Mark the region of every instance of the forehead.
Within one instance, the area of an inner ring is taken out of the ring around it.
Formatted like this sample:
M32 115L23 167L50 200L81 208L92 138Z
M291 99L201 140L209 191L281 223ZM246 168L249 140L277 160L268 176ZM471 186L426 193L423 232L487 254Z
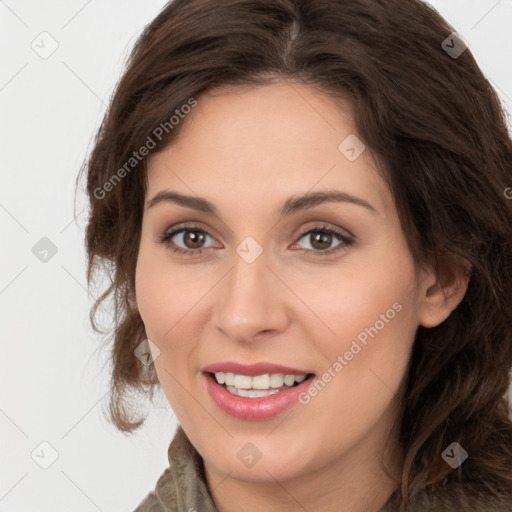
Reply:
M350 104L336 101L317 90L296 82L280 81L264 86L215 89L197 98L197 105L181 120L180 133L176 140L164 150L150 157L148 164L148 197L164 188L179 189L187 193L193 192L203 196L228 188L232 194L249 194L260 196L262 200L270 197L303 193L309 190L335 188L356 195L363 195L384 213L389 208L391 197L383 180L376 171L375 161L367 148L352 162L344 153L346 144L358 141Z

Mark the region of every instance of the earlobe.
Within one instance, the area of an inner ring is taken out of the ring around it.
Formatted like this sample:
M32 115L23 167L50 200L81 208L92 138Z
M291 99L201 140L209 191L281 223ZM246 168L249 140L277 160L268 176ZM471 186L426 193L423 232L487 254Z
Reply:
M419 325L429 328L434 327L442 323L460 303L465 296L471 275L471 266L465 259L464 262L458 264L456 269L444 282L434 273L425 281L420 299L421 303L419 315Z

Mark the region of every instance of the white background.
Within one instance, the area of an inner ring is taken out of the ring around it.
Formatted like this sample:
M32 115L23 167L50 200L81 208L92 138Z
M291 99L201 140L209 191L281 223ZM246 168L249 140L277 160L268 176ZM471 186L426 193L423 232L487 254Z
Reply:
M134 2L88 0L54 1L0 0L0 43L3 57L0 69L0 164L2 183L0 190L0 218L4 250L0 252L1 359L0 364L0 512L131 511L153 487L167 464L167 449L177 422L161 393L144 428L127 438L106 421L104 413L108 398L108 367L102 367L108 354L89 326L88 315L92 300L86 289L83 231L87 213L84 195L78 194L75 221L73 205L75 180L123 66L127 54L142 29L166 3L161 0ZM490 79L511 113L512 105L512 0L438 0L429 2L446 17L468 43L486 76ZM41 469L30 456L42 441L50 442L60 456L47 470ZM30 44L45 30L58 42L58 50L46 60L35 53ZM40 262L31 249L42 237L48 237L59 250L47 263Z

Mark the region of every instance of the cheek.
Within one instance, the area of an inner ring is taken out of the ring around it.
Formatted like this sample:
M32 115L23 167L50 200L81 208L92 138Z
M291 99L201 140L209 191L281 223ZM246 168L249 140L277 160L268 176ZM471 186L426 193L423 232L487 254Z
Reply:
M340 269L338 276L332 272L328 279L318 279L314 286L310 281L300 292L300 296L307 297L308 305L317 318L311 316L312 320L325 335L316 337L322 344L322 352L330 354L331 358L349 349L353 340L359 340L362 346L371 339L384 339L409 338L410 330L402 332L405 325L414 324L414 266L407 253L400 255L395 250L387 252L381 251L376 252L374 257L360 258L357 263L350 262L347 268Z
M206 313L201 307L208 292L215 284L215 277L208 268L191 271L192 266L172 264L165 250L157 250L149 245L142 244L138 256L135 281L137 304L148 338L158 346L161 356L155 362L155 367L160 378L165 377L163 365L166 364L166 369L183 380L190 359L197 350L197 340L201 339L201 330L207 321Z
M316 349L324 355L326 361L324 372L318 376L319 380L317 397L311 397L311 407L315 407L315 416L319 424L332 424L332 418L336 418L336 426L323 432L324 441L333 446L339 443L339 432L344 432L344 439L358 440L374 425L378 424L384 415L393 412L401 382L406 372L416 328L414 304L411 300L411 283L410 278L413 268L398 264L390 266L388 261L384 275L378 268L366 267L338 286L331 286L317 292L317 299L319 315L335 334L329 332L315 319L315 325L325 331L327 335L315 337Z
M168 341L171 337L172 327L177 321L176 317L178 304L173 289L170 278L152 258L150 252L141 246L137 262L135 281L136 298L138 310L144 324L147 337L156 344L160 352L160 356L155 361L155 368L161 382L163 377L161 366L166 358L166 353L168 349Z
M159 356L154 360L155 369L163 391L178 417L186 416L187 395L182 393L182 388L177 382L189 388L188 361L192 346L185 340L194 338L193 333L185 330L190 327L187 314L193 304L197 302L199 290L196 282L195 286L180 279L180 270L176 268L171 272L164 269L169 268L169 262L160 253L162 252L141 243L137 263L135 281L137 304L148 338L159 348Z
M357 424L373 424L382 415L398 392L400 384L405 374L417 326L417 321L414 287L414 264L407 251L397 252L396 248L391 251L379 251L379 257L363 259L356 265L351 265L350 272L340 272L340 279L336 282L331 281L310 295L320 318L329 327L329 331L316 321L316 325L328 334L314 337L317 350L323 354L326 360L325 373L319 376L321 381L328 382L324 389L320 383L323 404L330 404L325 419L331 414L341 418L341 422L348 418L358 418ZM349 422L343 427L357 437L357 427Z
M175 266L171 271L168 259L165 252L160 249L156 250L147 243L143 242L140 248L137 263L135 281L137 305L149 338L153 337L157 340L163 341L166 334L190 308L200 290L197 281L193 284L184 280L179 268Z

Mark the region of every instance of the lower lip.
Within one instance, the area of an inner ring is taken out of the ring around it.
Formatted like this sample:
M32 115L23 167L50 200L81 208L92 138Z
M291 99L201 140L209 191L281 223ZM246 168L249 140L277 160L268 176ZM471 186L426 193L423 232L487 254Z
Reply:
M238 396L232 394L221 385L217 383L213 375L207 373L203 373L206 383L208 393L217 406L224 412L233 417L246 420L260 420L270 418L278 415L286 410L298 402L298 396L308 388L313 380L314 376L308 378L298 385L293 387L266 397L252 398Z

